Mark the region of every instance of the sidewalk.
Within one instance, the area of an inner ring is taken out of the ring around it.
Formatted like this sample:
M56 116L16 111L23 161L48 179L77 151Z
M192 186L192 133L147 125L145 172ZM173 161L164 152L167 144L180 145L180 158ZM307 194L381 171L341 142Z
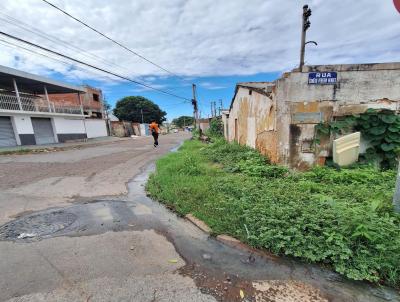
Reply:
M80 147L90 146L94 145L105 144L117 141L130 140L133 138L129 137L125 137L119 138L121 137L106 136L108 137L91 138L84 141L61 143L41 145L29 145L10 147L0 147L0 155L4 154L17 153L23 153L31 151L36 152L34 151L47 150L66 149Z

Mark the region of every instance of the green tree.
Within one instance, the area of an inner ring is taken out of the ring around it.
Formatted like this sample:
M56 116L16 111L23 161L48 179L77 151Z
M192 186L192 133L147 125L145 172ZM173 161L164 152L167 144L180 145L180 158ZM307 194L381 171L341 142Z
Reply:
M194 118L191 116L180 116L180 117L173 119L172 123L176 125L179 128L183 128L185 126L193 125L194 123Z
M133 122L142 123L142 112L143 114L143 123L151 123L153 120L160 124L166 120L166 111L161 110L159 106L150 100L144 97L140 96L129 96L123 98L117 102L114 110L113 111L114 115L121 120L129 121Z
M208 136L218 137L222 137L223 135L223 127L222 120L219 118L213 118L210 122L210 126L208 130L206 131Z

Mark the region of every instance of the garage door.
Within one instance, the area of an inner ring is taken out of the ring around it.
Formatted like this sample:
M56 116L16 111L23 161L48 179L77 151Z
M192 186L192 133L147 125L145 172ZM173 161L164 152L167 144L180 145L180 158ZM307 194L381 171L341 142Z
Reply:
M35 139L37 144L49 144L57 142L55 141L51 119L47 118L31 118L34 132Z
M16 140L10 117L0 117L0 147L16 146L17 144Z

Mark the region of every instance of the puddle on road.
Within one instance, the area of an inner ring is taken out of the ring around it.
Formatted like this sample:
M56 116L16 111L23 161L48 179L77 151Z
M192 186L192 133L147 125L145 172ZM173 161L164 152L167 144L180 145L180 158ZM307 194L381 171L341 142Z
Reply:
M315 299L302 301L322 301L326 300L335 302L344 301L400 301L399 296L395 291L384 287L374 287L365 283L346 280L339 275L316 265L310 265L283 258L272 259L258 255L254 255L255 262L248 262L249 253L225 245L203 233L195 226L170 211L160 203L153 201L146 196L144 189L148 176L154 169L153 164L128 183L128 194L125 200L112 199L86 202L59 209L51 209L23 216L0 227L0 240L10 240L27 242L59 236L88 236L113 231L153 229L173 243L177 251L186 262L186 266L180 269L179 273L191 277L203 292L211 294L219 301L294 301L284 299L284 294L289 292L303 294ZM34 238L16 239L21 232L39 234ZM245 294L244 300L240 296L240 289ZM265 291L256 290L264 287ZM266 292L268 297L263 296Z

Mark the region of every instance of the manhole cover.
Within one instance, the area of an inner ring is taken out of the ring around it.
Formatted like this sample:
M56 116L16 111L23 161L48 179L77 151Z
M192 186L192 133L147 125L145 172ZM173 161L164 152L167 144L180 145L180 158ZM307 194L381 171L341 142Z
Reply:
M36 214L23 217L14 221L8 223L0 227L0 240L21 239L26 238L39 237L52 234L57 232L67 227L73 223L77 218L74 214L63 211L55 211L53 212Z

